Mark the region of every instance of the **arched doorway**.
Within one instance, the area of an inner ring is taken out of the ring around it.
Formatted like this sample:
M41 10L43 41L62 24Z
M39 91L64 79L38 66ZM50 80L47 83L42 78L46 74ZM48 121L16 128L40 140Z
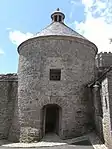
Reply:
M59 135L60 125L61 111L61 109L58 105L54 104L50 104L45 106L44 105L43 112L43 135L47 134L48 133L55 133Z

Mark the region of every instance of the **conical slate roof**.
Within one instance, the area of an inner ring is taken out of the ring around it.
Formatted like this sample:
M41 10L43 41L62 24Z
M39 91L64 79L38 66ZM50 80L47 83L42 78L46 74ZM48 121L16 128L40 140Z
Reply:
M65 16L58 8L57 11L55 11L52 15L51 13L52 23L40 32L36 34L30 38L23 42L18 46L18 51L19 53L19 49L21 45L29 41L34 39L35 38L41 37L56 36L61 36L70 37L74 37L78 39L82 39L82 41L86 43L91 45L94 49L96 52L96 54L98 50L95 44L90 41L75 31L66 25L64 23Z
M47 27L41 31L41 32L36 34L35 37L46 36L54 35L61 36L71 36L79 38L86 39L87 41L87 39L78 33L67 26L63 23L59 22L54 22L52 23Z
M57 36L70 36L79 38L87 40L87 39L75 31L64 24L65 15L59 10L59 7L52 15L51 13L52 23L40 32L35 35L34 37L50 36L54 35Z

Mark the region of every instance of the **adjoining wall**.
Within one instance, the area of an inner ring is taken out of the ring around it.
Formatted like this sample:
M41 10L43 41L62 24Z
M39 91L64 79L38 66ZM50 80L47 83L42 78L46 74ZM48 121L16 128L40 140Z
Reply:
M102 141L104 142L103 133L103 128L102 124L103 114L101 102L101 93L100 95L101 91L98 87L100 86L95 86L94 84L92 91L93 97L94 111L94 116L93 116L95 127L96 132L99 136Z
M112 70L107 73L108 80L108 84L109 98L109 104L110 112L111 126L111 132L112 130Z
M100 52L102 53L97 54L96 59L96 66L99 68L104 68L108 67L112 65L112 54L110 51L109 53L105 52L104 53Z
M109 81L107 76L105 76L102 81L100 80L101 81L99 85L99 88L98 88L94 86L93 90L94 92L93 91L94 97L94 114L96 130L99 136L102 140L104 143L105 141L105 145L109 147L112 145L111 140L112 139L111 132L111 116L110 118L111 113L110 106L111 108L110 103L111 99L109 95L110 94L109 85Z
M110 51L109 53L105 52L104 53L100 52L102 53L97 54L96 59L97 72L97 76L99 79L101 86L100 84L96 99L94 97L94 103L96 100L97 102L93 104L95 105L93 106L98 106L98 102L102 102L101 103L101 106L100 105L98 109L100 109L100 107L102 107L102 113L100 116L98 112L97 114L95 109L95 122L97 131L100 137L102 136L101 134L103 134L103 139L104 140L106 145L110 148L111 148L112 144L112 126L112 72L111 68L112 64L112 54ZM106 71L107 69L107 73ZM104 73L105 71L105 75ZM95 96L95 93L94 94Z
M109 93L110 95L109 90L109 83L108 85L109 81L108 78L105 78L102 82L102 96L101 94L102 100L101 98L102 102L103 114L103 122L102 120L103 125L103 129L105 144L109 147L110 146L112 137L111 134L111 127L110 112L110 101L111 99L109 97Z
M13 112L14 110L14 105L17 94L17 75L15 74L9 74L5 75L0 75L0 139L6 138L4 139L8 138L9 131L12 123Z

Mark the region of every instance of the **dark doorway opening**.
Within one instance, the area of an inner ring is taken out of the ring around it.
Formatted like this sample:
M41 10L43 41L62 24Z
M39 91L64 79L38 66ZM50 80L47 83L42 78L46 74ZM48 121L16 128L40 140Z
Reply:
M50 132L58 134L59 132L59 107L56 105L47 105L45 108L46 113L45 120L45 133L52 133Z

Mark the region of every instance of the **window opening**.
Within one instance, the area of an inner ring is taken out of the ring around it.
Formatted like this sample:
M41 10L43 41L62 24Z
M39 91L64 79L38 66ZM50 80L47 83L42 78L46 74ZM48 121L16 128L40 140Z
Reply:
M61 80L61 70L59 69L50 69L50 80L58 81Z
M57 22L57 16L54 16L54 21Z
M60 14L59 17L59 22L63 21L62 20Z

